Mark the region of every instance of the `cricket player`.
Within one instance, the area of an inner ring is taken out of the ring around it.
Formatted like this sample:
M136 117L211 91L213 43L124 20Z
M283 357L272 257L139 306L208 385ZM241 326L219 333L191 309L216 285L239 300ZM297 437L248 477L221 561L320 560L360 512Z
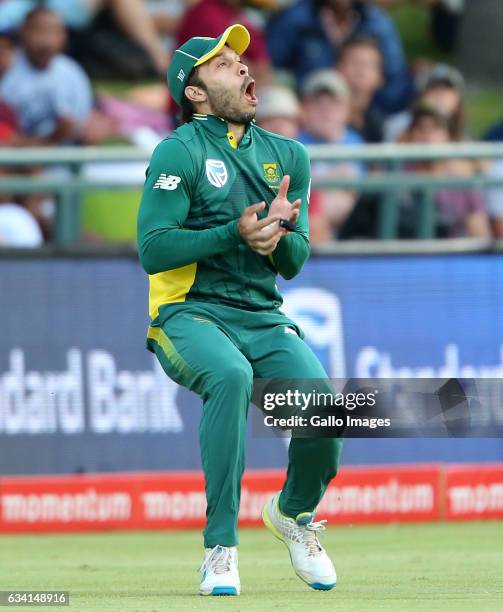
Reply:
M174 52L167 79L171 94L181 107L184 124L157 146L148 169L138 221L139 258L150 279L149 305L151 321L146 342L170 378L200 395L204 403L200 429L200 448L206 486L207 508L200 593L204 595L239 595L237 523L245 458L246 419L254 378L327 378L323 367L303 339L303 331L280 311L282 301L275 282L277 273L287 280L296 276L309 256L308 213L310 174L308 154L300 143L263 130L254 123L256 108L255 83L241 57L250 43L249 32L241 25L233 25L217 38L193 37ZM314 522L315 509L337 470L341 443L338 438L298 438L290 440L288 472L281 492L267 503L262 514L266 526L287 545L295 573L313 589L328 590L336 585L335 567L317 538L324 522ZM280 225L280 220L290 221L292 231Z

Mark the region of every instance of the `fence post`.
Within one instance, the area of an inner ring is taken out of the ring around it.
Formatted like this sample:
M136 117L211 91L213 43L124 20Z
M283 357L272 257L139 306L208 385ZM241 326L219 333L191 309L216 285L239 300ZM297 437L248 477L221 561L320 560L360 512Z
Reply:
M66 244L78 242L80 238L81 230L81 216L83 192L81 188L75 187L70 185L61 191L57 203L55 223L54 237L56 244ZM75 162L68 165L71 175L70 183L77 178L81 178L82 162Z
M377 238L384 240L397 238L398 232L398 215L399 209L398 188L392 187L385 195L381 195L379 202L377 228ZM388 173L399 175L401 168L401 161L395 159L388 162Z
M80 235L80 212L79 195L70 187L66 187L59 192L56 207L56 211L54 229L54 242L57 244L68 244L78 242Z
M422 193L418 217L418 221L416 233L416 237L420 239L430 239L435 237L436 210L434 189L425 187Z

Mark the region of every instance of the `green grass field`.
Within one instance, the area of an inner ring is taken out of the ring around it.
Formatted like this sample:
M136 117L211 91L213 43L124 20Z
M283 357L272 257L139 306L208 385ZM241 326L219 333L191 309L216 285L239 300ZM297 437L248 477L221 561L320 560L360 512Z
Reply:
M202 558L200 533L194 531L45 536L0 536L0 590L62 589L71 591L71 608L80 611L109 610L168 611L203 610L262 611L301 610L305 612L349 611L424 612L445 611L466 612L494 612L503 610L503 522L481 523L336 527L332 526L323 538L326 547L335 560L339 576L338 586L331 592L313 592L293 574L285 547L263 529L241 530L240 563L242 594L237 598L203 598L198 595L198 567Z

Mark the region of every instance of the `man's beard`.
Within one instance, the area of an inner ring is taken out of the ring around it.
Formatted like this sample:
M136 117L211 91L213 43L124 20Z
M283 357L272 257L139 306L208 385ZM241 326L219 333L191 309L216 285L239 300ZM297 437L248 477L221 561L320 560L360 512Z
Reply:
M207 90L208 101L214 114L228 122L235 124L242 125L247 124L255 118L256 111L254 107L246 109L240 107L241 96L244 94L244 89L239 92L239 97L233 92L223 88L218 87L214 87Z

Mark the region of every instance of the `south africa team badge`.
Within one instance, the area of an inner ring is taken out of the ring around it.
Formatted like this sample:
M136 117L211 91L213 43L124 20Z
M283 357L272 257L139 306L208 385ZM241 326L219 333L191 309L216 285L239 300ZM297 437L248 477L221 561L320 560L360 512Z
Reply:
M264 163L263 166L264 177L266 181L270 184L274 184L279 182L280 178L278 173L277 164L275 163Z

